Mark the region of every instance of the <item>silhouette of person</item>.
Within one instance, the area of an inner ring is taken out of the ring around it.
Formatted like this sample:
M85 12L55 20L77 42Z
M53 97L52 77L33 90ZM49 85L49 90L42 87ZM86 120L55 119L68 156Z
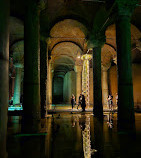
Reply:
M118 107L118 93L116 93L116 104Z
M72 110L75 104L75 97L73 93L71 99Z
M111 95L109 95L107 99L108 101L108 105L110 110L114 109L113 108L113 100L112 102L113 96Z
M83 113L85 110L86 105L85 98L85 97L82 93L82 104L81 105Z
M78 103L77 110L80 104L81 106L82 104L82 94L80 94Z

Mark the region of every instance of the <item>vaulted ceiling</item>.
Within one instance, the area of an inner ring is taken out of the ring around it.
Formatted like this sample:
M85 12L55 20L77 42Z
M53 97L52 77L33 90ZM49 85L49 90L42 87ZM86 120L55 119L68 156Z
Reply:
M41 39L45 39L49 38L48 48L51 53L51 58L53 66L55 73L61 71L65 73L73 69L73 67L77 61L78 54L85 54L88 48L87 43L90 35L93 28L100 27L96 23L104 17L100 16L105 14L105 18L108 15L114 1L115 0L39 0L35 0L39 4L40 12L40 29ZM24 10L25 0L11 0L10 16L10 53L14 54L13 50L19 50L19 52L24 52L23 42L24 38L24 18L25 8ZM113 60L116 64L116 38L114 21L115 15L115 11L114 8L109 17L108 26L105 33L106 37L106 43L102 49L102 61L101 61L103 65L108 66ZM141 14L141 8L139 4L135 10L132 17L131 22L132 23L131 28L132 38L131 36L132 42L132 56L133 62L141 62L141 22L140 18Z

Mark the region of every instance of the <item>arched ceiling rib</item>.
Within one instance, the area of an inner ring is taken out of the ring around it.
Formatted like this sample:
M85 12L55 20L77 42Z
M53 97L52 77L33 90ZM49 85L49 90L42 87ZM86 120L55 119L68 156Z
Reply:
M78 46L81 50L82 52L83 50L83 48L75 42L73 41L61 41L57 43L52 47L51 52L52 52L55 47L59 44L62 43L66 43L67 42L72 43Z
M115 24L111 25L107 28L107 29L105 33L106 37L106 43L110 44L116 48L116 29ZM139 41L140 38L141 40L141 33L136 27L136 25L135 27L132 23L131 26L131 40L132 46L134 43L138 43Z
M72 41L78 44L82 48L84 47L85 39L85 38L87 35L87 30L84 25L77 21L72 19L66 19L62 21L61 21L54 25L50 32L50 42L49 49L51 50L53 48L55 44L60 42L63 41Z
M141 52L141 33L132 23L131 25L131 41L132 49L131 47L132 53L132 60L133 62L138 61L140 60L138 59L140 57L139 53L140 55L141 53L138 52ZM107 29L105 33L106 37L106 43L114 47L116 51L116 31L115 24L112 25L110 25ZM140 59L141 62L141 57Z
M116 51L114 50L115 49L110 46L105 44L101 51L101 63L103 67L107 67L107 70L111 64L112 60L113 61L116 63L117 62L117 58Z
M70 57L75 61L77 57L78 52L80 54L82 54L82 50L78 46L71 42L62 42L64 43L59 43L59 44L55 46L51 53L51 57L52 61L54 61L56 57L60 56L61 55L69 56Z

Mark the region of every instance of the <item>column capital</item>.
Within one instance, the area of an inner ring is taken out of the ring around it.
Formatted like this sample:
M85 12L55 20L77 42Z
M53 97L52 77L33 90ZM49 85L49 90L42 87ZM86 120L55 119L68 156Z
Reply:
M24 56L23 52L14 52L13 55L13 63L16 68L23 68L24 66Z
M37 0L39 10L41 11L45 9L46 7L46 1L42 0Z
M85 54L81 56L81 60L91 60L92 58L92 54Z
M104 71L108 71L109 67L110 69L111 63L109 63L105 65L101 64L101 70Z
M138 2L138 0L116 0L117 10L118 8L117 12L118 10L118 15L121 16L126 16L131 17L132 13L133 13L134 9L136 6Z
M105 44L106 40L106 36L99 33L97 34L94 35L94 34L90 36L90 40L88 42L88 47L91 48L97 47L101 47Z

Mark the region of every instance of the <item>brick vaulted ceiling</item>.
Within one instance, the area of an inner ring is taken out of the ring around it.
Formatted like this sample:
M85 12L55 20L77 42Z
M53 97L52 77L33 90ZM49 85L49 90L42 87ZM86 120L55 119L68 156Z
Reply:
M40 6L40 30L41 38L44 39L50 38L49 50L55 55L56 54L65 55L71 59L65 58L70 64L75 63L75 58L78 52L81 53L85 53L87 50L87 41L91 32L92 28L94 28L93 23L97 14L100 9L104 8L106 14L108 14L111 7L114 1L115 0L105 0L97 2L98 1L68 0L36 0ZM18 47L22 47L21 42L24 38L24 15L25 11L24 6L25 0L11 0L10 16L10 48L17 42L21 43L16 45ZM131 20L132 26L131 25L132 41L132 52L133 62L141 62L141 33L140 35L141 27L141 19L140 21L141 12L140 1L139 4L136 8L134 12ZM106 64L110 62L116 58L116 41L114 20L113 16L115 12L113 12L106 31L106 43L102 50L102 64L108 65ZM63 61L60 58L58 61L59 62ZM57 66L57 61L55 61ZM73 62L70 61L73 60Z

